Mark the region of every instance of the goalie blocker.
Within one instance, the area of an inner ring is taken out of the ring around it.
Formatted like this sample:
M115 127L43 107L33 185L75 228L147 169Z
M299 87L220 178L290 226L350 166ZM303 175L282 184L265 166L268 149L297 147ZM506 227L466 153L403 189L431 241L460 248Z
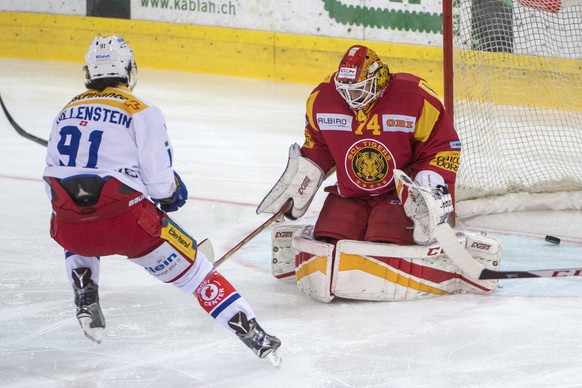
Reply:
M288 161L285 171L274 186L257 207L256 214L266 213L275 214L284 206L289 199L293 199L293 205L291 209L285 213L285 216L292 220L296 220L305 214L315 195L321 184L325 178L325 174L317 165L307 158L301 156L299 145L295 143L290 146Z
M312 299L327 303L336 297L349 299L379 301L394 301L419 299L454 293L465 293L486 294L496 289L499 280L476 280L465 277L460 269L447 256L439 245L421 246L416 245L406 246L382 243L342 240L338 241L334 255L334 246L314 239L312 233L313 226L297 225L285 225L273 229L272 274L279 279L295 280L300 291ZM500 264L501 246L497 240L482 235L462 234L457 237L459 245L465 247L472 257L488 269L497 270Z

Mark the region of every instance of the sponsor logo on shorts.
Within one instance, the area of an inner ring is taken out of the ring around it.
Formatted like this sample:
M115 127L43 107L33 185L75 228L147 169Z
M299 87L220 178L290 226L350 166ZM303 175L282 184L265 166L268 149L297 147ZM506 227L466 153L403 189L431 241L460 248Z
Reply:
M140 202L144 199L145 199L145 195L141 195L129 201L128 206L130 207Z
M189 235L176 226L172 224L171 220L164 218L164 226L161 231L161 237L170 243L174 247L184 254L188 258L194 260L196 253L196 241L192 239Z

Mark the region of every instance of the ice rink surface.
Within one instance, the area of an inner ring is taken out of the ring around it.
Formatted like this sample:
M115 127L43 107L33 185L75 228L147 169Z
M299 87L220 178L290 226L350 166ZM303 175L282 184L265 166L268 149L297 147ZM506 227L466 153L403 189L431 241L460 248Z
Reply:
M343 301L322 304L302 296L294 284L277 280L270 274L270 229L260 234L219 268L252 305L263 328L281 338L283 363L279 371L250 352L241 342L205 314L195 299L153 279L141 268L118 256L102 258L100 297L107 324L102 345L95 345L84 337L74 315L73 294L65 277L63 252L47 233L50 207L41 182L45 148L19 136L0 114L0 196L2 223L0 238L0 387L280 387L582 387L582 278L503 280L492 295L450 295L427 300L391 303ZM158 105L165 114L176 154L175 167L189 187L190 201L173 217L198 240L209 237L219 258L269 217L255 214L256 206L284 171L289 144L303 140L304 104L312 86L141 69L135 94ZM480 217L461 221L461 226L474 231L484 230L503 242L502 270L582 267L582 218L578 212L531 212ZM16 121L29 132L46 139L54 117L72 97L84 90L81 65L0 59L0 94ZM324 196L320 193L301 223L313 223ZM559 246L544 242L545 233L564 238Z

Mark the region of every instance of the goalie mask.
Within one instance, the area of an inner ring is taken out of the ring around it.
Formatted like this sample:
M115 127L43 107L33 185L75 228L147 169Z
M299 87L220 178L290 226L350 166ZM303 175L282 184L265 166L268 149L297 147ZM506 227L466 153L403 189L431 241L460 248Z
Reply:
M374 51L363 46L352 46L346 53L340 62L337 72L334 79L335 85L338 92L346 101L351 108L355 110L366 110L370 108L384 89L388 83L389 77L389 71L388 66L383 64Z
M107 78L126 78L130 89L134 88L137 81L137 67L134 58L134 54L129 44L122 38L114 35L105 37L95 37L89 46L88 50L85 57L89 79L93 80Z

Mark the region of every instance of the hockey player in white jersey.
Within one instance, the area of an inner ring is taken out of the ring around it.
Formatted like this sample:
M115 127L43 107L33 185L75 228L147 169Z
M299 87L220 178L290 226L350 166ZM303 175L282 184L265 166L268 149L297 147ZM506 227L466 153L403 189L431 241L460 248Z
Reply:
M188 194L185 184L173 168L173 151L162 112L157 107L133 94L137 71L132 50L126 41L117 36L95 37L85 55L86 91L73 98L62 110L54 121L48 145L44 178L53 209L50 234L65 250L67 276L74 290L78 320L86 336L97 343L101 343L105 321L99 302L98 289L101 256L117 254L126 256L133 262L143 267L154 277L196 297L203 309L228 330L234 333L260 358L273 358L281 344L280 340L266 333L259 325L249 304L198 249L196 241L167 215L185 205Z

